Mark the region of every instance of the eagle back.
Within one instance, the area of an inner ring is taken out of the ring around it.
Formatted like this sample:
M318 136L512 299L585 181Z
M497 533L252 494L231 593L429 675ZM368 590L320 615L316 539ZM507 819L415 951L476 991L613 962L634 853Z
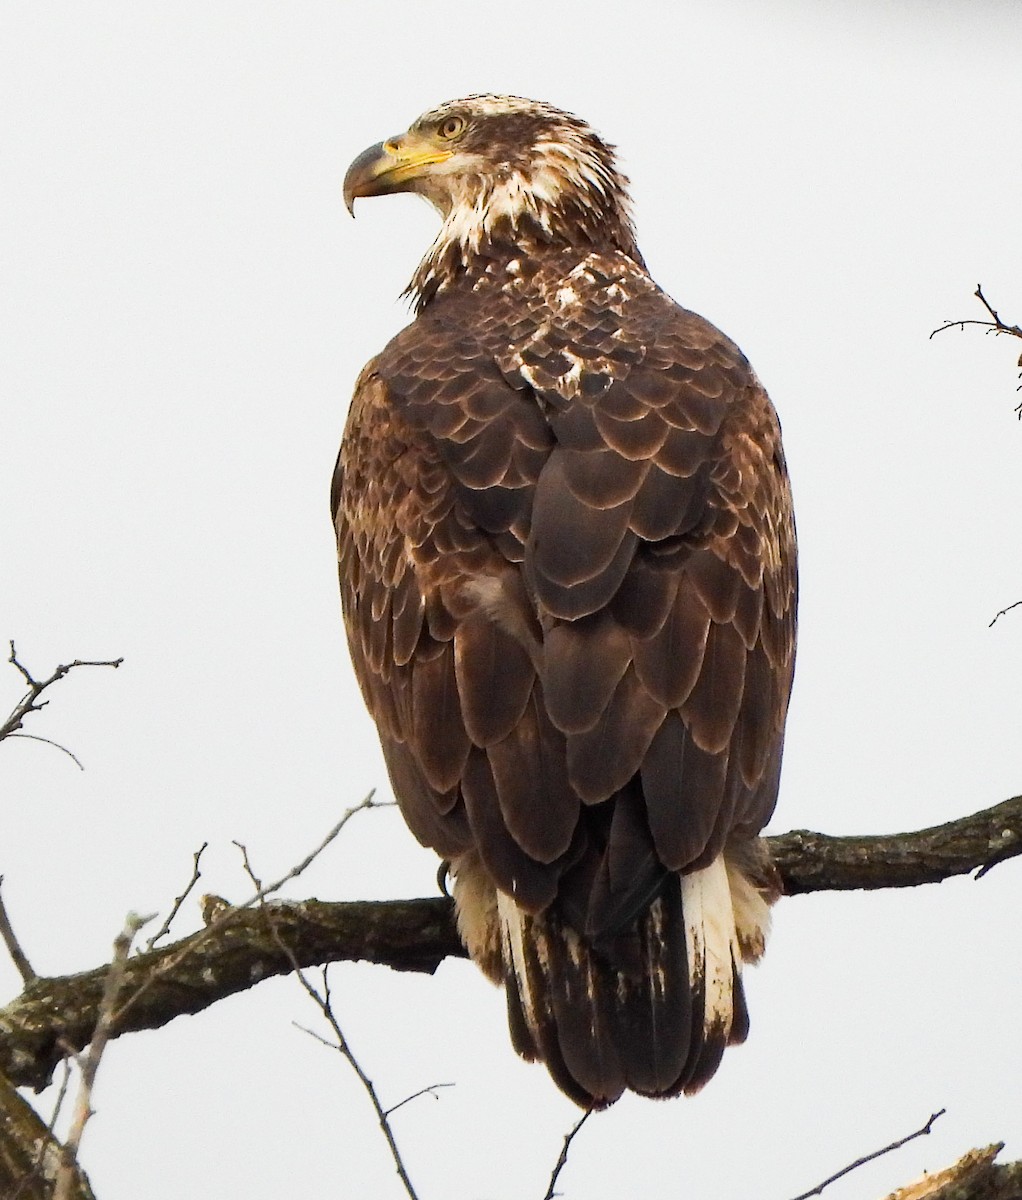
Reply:
M433 299L363 372L350 415L334 493L348 634L363 691L380 725L389 766L413 832L448 857L476 844L499 886L535 909L559 897L590 929L618 927L632 917L666 870L692 870L713 860L735 829L758 832L774 807L793 658L795 597L794 530L776 413L741 352L710 323L674 304L626 254L558 251L528 258L510 251ZM595 882L613 841L633 866L621 895Z

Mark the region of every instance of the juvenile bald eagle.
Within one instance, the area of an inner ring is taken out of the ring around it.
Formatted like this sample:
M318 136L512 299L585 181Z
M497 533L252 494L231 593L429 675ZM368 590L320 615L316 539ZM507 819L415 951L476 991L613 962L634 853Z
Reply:
M480 95L444 104L356 158L345 179L345 200L409 190L438 208L443 227L409 285L417 316L363 370L355 390L332 489L343 608L354 669L379 732L396 797L412 833L450 863L460 932L474 961L506 990L512 1044L525 1058L543 1060L557 1084L582 1106L607 1106L626 1089L655 1097L695 1091L714 1074L726 1045L743 1041L749 1029L740 968L761 955L777 880L758 835L775 805L794 655L796 592L795 530L778 420L768 397L739 349L707 321L675 304L648 276L635 241L626 188L610 147L580 119L546 104L508 96Z

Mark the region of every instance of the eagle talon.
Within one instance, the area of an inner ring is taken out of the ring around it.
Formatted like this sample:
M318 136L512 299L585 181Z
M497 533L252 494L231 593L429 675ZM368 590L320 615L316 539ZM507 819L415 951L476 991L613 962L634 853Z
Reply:
M447 898L453 899L453 896L448 887L448 881L450 877L450 869L451 865L450 860L445 859L439 864L436 875L436 880L439 891Z

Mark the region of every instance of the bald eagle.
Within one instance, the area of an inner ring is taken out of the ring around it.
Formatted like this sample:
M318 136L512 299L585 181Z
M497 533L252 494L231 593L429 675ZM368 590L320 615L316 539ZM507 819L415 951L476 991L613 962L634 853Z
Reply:
M778 420L766 393L740 350L710 323L676 304L650 278L636 244L626 188L611 147L580 119L547 104L510 96L477 95L442 105L354 159L344 182L345 199L414 191L436 206L443 226L408 286L417 316L365 367L356 383L331 496L346 633L361 691L376 723L397 801L413 834L449 863L460 933L474 962L506 991L511 1039L521 1056L544 1062L558 1086L582 1107L606 1107L627 1089L653 1097L695 1092L714 1074L726 1045L744 1041L749 1027L740 970L762 954L778 880L759 834L775 806L794 657L796 606L796 530Z

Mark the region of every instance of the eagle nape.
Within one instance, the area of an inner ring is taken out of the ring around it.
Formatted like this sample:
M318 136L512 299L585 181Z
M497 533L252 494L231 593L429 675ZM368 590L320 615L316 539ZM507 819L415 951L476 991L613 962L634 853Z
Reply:
M655 1097L696 1091L715 1073L725 1049L749 1032L741 970L762 955L778 880L760 834L776 803L795 650L797 579L792 503L776 412L741 350L710 323L676 304L650 279L637 246L626 185L611 147L582 120L547 104L511 96L477 95L441 105L354 159L344 182L344 199L416 191L438 209L442 228L408 285L416 316L365 368L357 381L336 469L332 496L344 621L355 673L377 727L395 794L411 833L449 863L460 933L474 962L506 991L511 1040L520 1055L543 1062L560 1088L582 1107L605 1107L627 1090Z

